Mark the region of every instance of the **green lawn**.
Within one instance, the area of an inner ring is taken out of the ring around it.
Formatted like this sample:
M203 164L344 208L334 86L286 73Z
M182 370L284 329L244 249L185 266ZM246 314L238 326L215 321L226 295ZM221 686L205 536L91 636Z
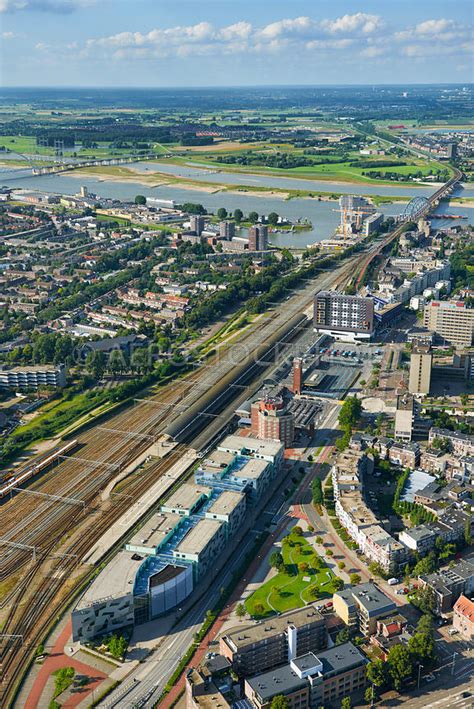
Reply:
M293 609L302 607L309 603L318 599L332 597L334 590L334 575L329 569L321 558L317 556L313 547L305 538L292 532L288 538L290 543L282 545L282 553L286 568L265 583L246 600L245 605L248 612L251 616L258 619L269 616L276 612L283 612ZM299 571L298 566L301 562L310 564L308 571ZM301 543L301 547L296 546Z

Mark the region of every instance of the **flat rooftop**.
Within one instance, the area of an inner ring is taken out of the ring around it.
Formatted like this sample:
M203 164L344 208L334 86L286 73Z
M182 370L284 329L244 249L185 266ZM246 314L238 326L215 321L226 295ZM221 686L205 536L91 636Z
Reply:
M250 626L238 627L231 629L223 636L231 646L235 647L236 651L249 645L279 634L285 632L290 625L294 625L298 628L313 623L320 622L324 624L324 619L320 612L312 605L309 605L304 608L289 612L258 623Z
M233 453L220 450L214 448L203 460L200 465L200 467L205 468L216 468L221 469L227 467L233 461L234 457Z
M183 518L180 515L172 513L157 513L151 517L141 529L137 531L127 543L127 546L143 546L153 548L157 548Z
M245 451L248 451L257 455L268 456L276 456L280 451L282 447L281 443L277 441L267 440L262 440L251 437L244 437L236 435L230 435L220 442L218 449L220 451L228 449L232 451L243 453L245 455Z
M315 660L323 665L322 673L316 673L323 676L341 674L353 668L366 664L367 661L362 653L351 642L347 642L316 654L310 653L294 660L296 666L303 665L309 669L310 664L314 666ZM246 680L255 692L265 701L270 700L274 695L286 694L301 687L305 687L309 684L306 679L301 679L291 666L288 664Z
M250 459L238 470L232 471L232 475L239 478L252 479L258 479L267 468L268 466L268 462L264 460L260 459Z
M192 528L189 531L176 548L176 553L193 554L198 554L202 552L221 527L223 523L217 520L202 519Z
M109 562L104 570L98 575L94 581L88 588L80 600L77 606L78 610L111 597L118 598L133 593L135 577L145 557L128 551L122 550Z
M244 494L234 491L230 491L226 490L221 494L209 508L207 511L208 514L214 514L223 515L230 514L245 498Z
M353 596L358 602L367 612L370 616L386 610L396 610L396 604L389 598L371 582L368 582L354 587L351 590Z
M162 510L171 509L181 509L189 511L193 509L198 504L201 499L209 497L212 491L212 489L201 485L197 486L190 483L185 483L180 486L162 506Z

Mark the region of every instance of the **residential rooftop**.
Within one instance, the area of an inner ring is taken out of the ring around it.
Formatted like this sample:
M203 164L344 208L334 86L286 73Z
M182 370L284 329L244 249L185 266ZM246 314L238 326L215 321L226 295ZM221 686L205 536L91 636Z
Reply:
M191 554L199 555L206 547L222 526L222 522L218 520L202 519L195 526L191 528L176 548L176 553Z
M268 456L273 457L278 455L282 449L282 445L279 441L267 440L262 440L251 437L244 437L236 435L228 435L218 446L218 451L224 451L228 450L242 453L244 455L249 454L253 454L258 457Z
M182 519L180 515L172 513L155 513L145 524L141 529L139 529L127 543L127 547L137 547L158 548L163 541L166 540L176 526Z
M162 510L165 511L175 509L181 509L187 511L191 511L202 501L210 496L212 491L212 489L201 485L197 486L190 483L184 483L174 492L162 506Z
M367 663L366 657L351 642L347 642L316 654L312 653L296 658L293 662L296 667L301 666L307 669L315 666L322 666L322 672L316 672L316 676L325 677L338 675ZM301 679L293 668L291 663L261 674L246 680L249 685L264 701L269 701L274 695L287 694L300 688L307 686L307 679Z
M208 515L216 514L217 515L230 515L233 511L245 498L244 494L234 491L226 490L219 496L207 511Z
M289 625L293 625L299 628L318 621L324 622L323 616L313 605L309 605L304 608L295 610L252 625L230 629L224 636L229 645L236 651L249 645L287 631Z

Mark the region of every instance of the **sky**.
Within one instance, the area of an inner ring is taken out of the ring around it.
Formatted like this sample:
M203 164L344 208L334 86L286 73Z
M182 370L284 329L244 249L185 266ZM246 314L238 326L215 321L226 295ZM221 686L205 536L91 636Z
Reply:
M474 6L472 0L243 0L0 0L0 81L3 86L136 87L357 84L471 83L473 79L473 55L472 34Z

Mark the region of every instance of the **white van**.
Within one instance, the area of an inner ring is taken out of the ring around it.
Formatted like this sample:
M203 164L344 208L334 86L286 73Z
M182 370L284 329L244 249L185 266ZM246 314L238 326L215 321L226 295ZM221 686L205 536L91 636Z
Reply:
M399 579L398 579L394 577L389 579L387 583L391 586L395 585L399 583Z

